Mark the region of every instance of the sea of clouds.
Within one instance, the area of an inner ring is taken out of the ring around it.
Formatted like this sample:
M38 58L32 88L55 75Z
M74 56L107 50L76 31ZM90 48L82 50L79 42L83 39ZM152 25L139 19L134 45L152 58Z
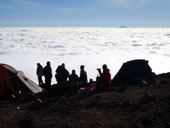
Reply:
M144 59L149 60L149 64L154 72L157 74L166 72L170 72L170 28L106 28L76 27L58 27L54 28L28 27L0 27L0 63L4 63L12 66L18 70L23 71L25 75L32 79L34 82L38 83L36 75L36 65L38 62L45 66L47 61L51 62L53 73L53 79L52 84L56 83L55 76L54 78L55 71L58 65L65 63L67 69L71 73L72 69L75 69L78 75L80 74L79 66L83 64L88 75L88 79L92 78L95 80L98 73L96 69L101 68L103 64L107 64L111 72L113 78L124 62L135 59Z

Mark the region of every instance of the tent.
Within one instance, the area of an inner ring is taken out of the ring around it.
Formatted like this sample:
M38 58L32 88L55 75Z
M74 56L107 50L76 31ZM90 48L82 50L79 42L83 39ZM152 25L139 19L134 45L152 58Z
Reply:
M18 71L12 67L8 65L4 64L0 64L0 97L3 96L7 95L8 94L16 94L14 93L19 92L23 93L28 92L37 93L42 92L42 88L40 87L24 75L24 73L20 71Z
M146 60L140 59L138 60L132 60L125 63L124 63L118 72L115 76L112 81L114 83L130 83L134 82L146 80L144 81L149 82L155 82L153 75L152 70L148 64L148 61Z

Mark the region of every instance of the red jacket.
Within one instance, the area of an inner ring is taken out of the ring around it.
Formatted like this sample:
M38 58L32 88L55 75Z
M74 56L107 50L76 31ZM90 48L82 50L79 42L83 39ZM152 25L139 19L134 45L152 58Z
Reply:
M107 85L111 86L111 74L109 69L106 69L106 71L105 69L101 75L101 77L105 85Z

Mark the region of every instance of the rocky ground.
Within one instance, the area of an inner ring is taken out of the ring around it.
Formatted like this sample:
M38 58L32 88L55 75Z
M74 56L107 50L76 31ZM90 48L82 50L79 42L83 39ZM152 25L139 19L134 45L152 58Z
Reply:
M156 84L146 84L142 83L133 85L116 85L104 91L97 91L85 93L79 93L75 95L68 94L57 96L51 96L42 94L33 98L34 97L26 97L15 100L12 100L8 98L0 100L0 128L81 128L130 128L134 127L139 128L170 128L170 73L167 73L156 76Z

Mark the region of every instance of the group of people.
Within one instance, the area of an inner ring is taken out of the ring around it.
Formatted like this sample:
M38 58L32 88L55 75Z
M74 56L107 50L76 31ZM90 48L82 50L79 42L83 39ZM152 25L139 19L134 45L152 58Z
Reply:
M79 87L87 86L88 85L87 72L85 70L85 66L83 65L80 66L80 76L77 75L75 70L72 70L72 72L70 75L69 72L65 67L65 64L63 63L57 67L55 77L58 85L59 84L67 84L73 89L77 89L79 85ZM36 73L38 78L39 85L45 89L50 89L51 87L52 73L52 69L49 60L44 68L43 67L40 63L37 63L37 69ZM100 76L96 78L98 84L100 84L100 87L104 87L104 86L108 87L111 86L111 74L109 69L108 69L106 64L104 64L102 68L103 68L103 72L102 73L101 69L97 69L99 73ZM45 78L45 82L43 82L43 78L42 80L43 75Z

